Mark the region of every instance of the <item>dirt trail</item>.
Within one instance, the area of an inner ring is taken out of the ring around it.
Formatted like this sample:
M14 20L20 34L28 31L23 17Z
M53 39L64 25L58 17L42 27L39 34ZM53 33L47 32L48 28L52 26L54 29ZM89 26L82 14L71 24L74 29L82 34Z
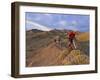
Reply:
M63 49L55 44L56 43L52 43L50 44L46 47L42 49L41 48L38 52L37 50L37 53L33 53L34 56L31 56L31 59L26 59L29 60L28 63L28 67L37 66L49 66L58 65L73 64L83 64L87 63L85 64L89 63L88 60L89 62L89 58L83 53L79 50L72 50L70 53L69 49Z
M36 55L32 57L30 64L27 66L41 66L48 65L46 66L51 65L55 65L55 63L54 63L57 57L61 54L62 50L58 47L54 44L56 43L54 43L50 44L47 48L46 46L44 49L39 50L41 51L38 51L37 55L35 52Z

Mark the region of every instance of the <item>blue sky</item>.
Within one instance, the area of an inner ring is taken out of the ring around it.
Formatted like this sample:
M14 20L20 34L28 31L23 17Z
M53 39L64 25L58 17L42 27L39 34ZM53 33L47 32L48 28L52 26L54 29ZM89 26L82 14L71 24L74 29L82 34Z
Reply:
M89 27L90 25L89 24L90 20L90 16L88 15L82 15L68 14L58 14L44 13L38 13L26 12L25 19L26 17L26 24L25 22L26 26L25 25L26 29L26 30L35 29L39 29L43 28L47 30L54 29L65 29L78 31L85 32L89 31ZM37 26L39 26L36 24L43 25L38 28ZM35 22L36 26L34 28L34 24Z

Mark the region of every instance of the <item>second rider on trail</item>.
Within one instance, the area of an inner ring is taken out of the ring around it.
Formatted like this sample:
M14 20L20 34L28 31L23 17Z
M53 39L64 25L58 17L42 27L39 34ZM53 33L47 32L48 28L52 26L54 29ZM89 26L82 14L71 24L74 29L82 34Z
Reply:
M57 47L61 48L61 40L60 36L56 36L54 40L55 43Z
M69 32L68 31L66 36L68 37L66 37L68 40L67 46L68 44L67 48L71 50L76 49L76 40L75 42L76 39L75 38L76 32L72 31ZM54 39L54 42L57 47L61 49L62 48L61 41L61 37L60 36L56 36Z

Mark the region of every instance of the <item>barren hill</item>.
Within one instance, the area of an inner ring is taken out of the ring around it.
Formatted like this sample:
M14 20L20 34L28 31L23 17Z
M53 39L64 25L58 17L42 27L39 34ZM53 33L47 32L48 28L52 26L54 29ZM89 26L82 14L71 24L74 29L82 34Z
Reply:
M85 64L89 64L89 55L88 51L87 47L88 49L88 42L87 38L88 37L84 37L84 35L87 36L88 33L83 33L79 35L77 35L77 40L80 42L77 42L78 46L78 49L76 50L69 50L66 46L68 40L66 38L65 32L63 31L55 30L47 32L39 31L38 33L38 30L35 34L33 31L35 30L31 31L28 31L26 37L27 35L26 40L27 38L26 43L27 44L26 51L26 65L27 67L40 66L51 66L55 65L53 66L58 65L72 65ZM53 40L57 35L60 35L62 43L61 44L62 46L55 44ZM83 39L79 37L83 37L86 38L86 39L83 40ZM87 50L84 49L83 48L83 47L86 48ZM80 36L81 35L83 36Z

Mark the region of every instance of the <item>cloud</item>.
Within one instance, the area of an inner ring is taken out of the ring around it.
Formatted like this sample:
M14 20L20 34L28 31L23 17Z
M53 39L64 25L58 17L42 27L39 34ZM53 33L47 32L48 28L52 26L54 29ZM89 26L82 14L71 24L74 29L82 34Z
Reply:
M42 19L39 17L35 17L34 20L36 21L40 21Z
M77 26L78 23L76 23L78 22L74 20L70 23L74 26Z
M67 22L63 20L61 21L60 21L57 23L61 26L67 26Z
M79 30L77 26L68 26L67 29L77 31Z
M48 23L52 22L54 18L52 14L50 14L46 13L48 14L43 14L43 21L44 19L46 23Z
M53 16L52 15L52 14L45 13L47 14L42 14L49 17Z
M34 29L36 29L44 31L50 31L52 29L50 28L37 23L30 20L28 20L27 19L26 24L32 25L29 27L30 26L26 26L27 28L27 30Z

